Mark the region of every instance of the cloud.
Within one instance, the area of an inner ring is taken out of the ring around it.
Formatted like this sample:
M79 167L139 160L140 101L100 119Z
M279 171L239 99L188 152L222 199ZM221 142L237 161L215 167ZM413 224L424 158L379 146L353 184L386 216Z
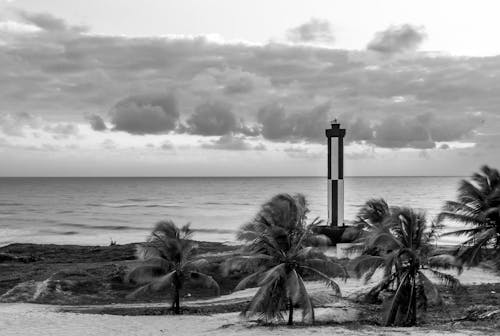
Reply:
M417 123L414 118L404 119L397 116L390 116L383 119L381 123L375 126L375 138L373 139L373 143L380 147L393 148L406 148L404 147L424 149L429 148L434 148L435 144L432 140L428 131L422 123Z
M79 130L77 126L71 123L59 123L55 124L44 126L44 130L49 133L53 134L54 139L64 139L78 134Z
M335 39L333 34L331 25L329 21L315 18L311 18L310 21L288 30L287 35L288 40L298 43L333 43Z
M217 135L224 135L237 130L238 128L238 124L235 115L231 112L231 108L229 104L221 101L208 101L196 107L195 111L187 121L188 127L188 131L193 134L208 136Z
M63 32L67 31L78 32L83 32L87 31L87 27L83 26L77 26L69 25L62 19L56 17L48 13L31 13L22 11L18 11L18 15L26 22L35 26L44 31L51 32Z
M0 129L5 135L14 136L24 136L24 132L26 127L34 129L41 127L42 122L41 118L35 117L34 115L24 112L20 112L18 113L0 113Z
M372 40L368 43L367 49L385 54L391 54L408 51L416 50L418 46L422 43L426 36L423 27L419 27L407 24L396 26L391 26L383 31L377 32Z
M442 150L446 150L450 149L450 146L448 144L444 143L445 144L441 144L438 148Z
M330 107L329 103L319 105L310 110L306 110L291 114L287 114L284 106L276 103L272 103L262 107L258 112L257 121L261 124L262 130L262 135L267 139L274 141L291 141L324 142L325 137L324 133L328 118L328 114Z
M355 141L353 142L372 140L374 137L374 131L369 122L364 118L358 117L353 120L350 120L345 127L349 130L346 134L346 142Z
M254 85L252 80L251 77L246 76L242 76L240 77L234 78L229 81L226 85L224 89L226 93L231 94L237 94L246 93L252 91Z
M177 126L179 118L179 112L176 98L171 94L147 94L129 97L118 102L111 111L111 122L114 126L113 130L129 132L128 133L141 135L148 134L157 134L166 133L175 129Z
M218 140L207 143L202 144L203 149L204 148L210 149L227 150L239 151L246 150L264 150L266 149L264 145L260 144L253 146L242 137L238 137L231 134L222 135Z
M170 150L174 149L174 146L172 142L167 140L163 142L160 147L163 150Z
M107 150L114 150L118 148L116 142L110 139L105 139L105 140L101 142L102 149L103 148Z
M231 107L221 123L209 124L214 130L206 129L204 117L200 116L192 124L200 135L209 133L261 136L275 142L295 142L325 143L324 131L333 115L337 115L347 129L347 142L363 142L389 148L430 147L432 142L467 141L478 131L486 127L500 129L500 94L500 57L453 57L421 53L418 57L401 56L380 60L367 50L355 51L324 48L316 46L273 43L257 45L214 42L205 37L163 37L159 38L110 36L83 33L69 24L56 18L29 15L30 27L39 27L37 32L2 32L0 51L0 112L0 130L18 135L27 134L33 127L29 124L48 114L55 123L74 123L80 121L82 116L106 107L111 110L108 120L110 128L136 134L160 134L170 132L188 132L190 125L179 126L194 117L197 107L209 101L230 101ZM386 118L398 118L397 124L407 130L408 136L374 131L383 129ZM407 41L406 35L394 33L392 38L381 37L381 41ZM411 118L426 114L433 115L432 123ZM33 114L32 121L24 120L16 116L27 111ZM484 124L469 116L475 112L481 112ZM175 99L166 99L167 93L158 94L159 90L175 93ZM177 102L170 107L160 103L159 99ZM421 133L427 136L426 140L412 140ZM141 92L139 96L126 98L131 92ZM42 138L44 122L37 126ZM390 47L382 50L403 50Z
M436 142L451 141L458 141L464 139L472 133L482 122L481 118L476 116L448 118L450 117L440 117L429 113L407 117L396 115L389 116L373 127L374 133L374 138L369 141L378 146L388 148L408 148L429 149L437 147Z
M89 122L92 129L96 131L102 131L107 130L107 127L102 117L98 115L94 114L87 116L86 118Z

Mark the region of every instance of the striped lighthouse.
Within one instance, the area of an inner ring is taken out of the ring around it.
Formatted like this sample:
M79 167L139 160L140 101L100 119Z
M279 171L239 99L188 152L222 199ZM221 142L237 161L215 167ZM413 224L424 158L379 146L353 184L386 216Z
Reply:
M331 128L326 130L327 143L328 149L328 172L327 176L328 182L328 225L335 226L344 225L344 182L343 139L346 133L346 130L341 128L337 120L336 119L331 122Z

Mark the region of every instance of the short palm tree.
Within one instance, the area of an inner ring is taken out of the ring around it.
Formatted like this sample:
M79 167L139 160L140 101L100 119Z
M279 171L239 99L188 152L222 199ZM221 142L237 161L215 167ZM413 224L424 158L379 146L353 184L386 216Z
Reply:
M485 259L483 253L485 249L493 249L497 261L497 265L500 270L500 174L498 170L486 166L482 166L479 173L473 174L470 181L466 180L461 181L458 191L458 199L455 201L447 201L442 211L438 217L439 221L449 220L455 222L468 226L467 228L447 233L447 235L465 236L468 238L460 247L457 254L467 265L472 266L476 265Z
M128 296L133 297L149 292L156 292L164 290L171 287L173 291L173 302L172 307L175 314L180 314L180 291L185 283L189 281L202 285L208 288L214 288L218 296L219 292L219 287L216 281L212 277L200 272L200 268L208 264L206 259L196 259L194 255L196 245L191 239L192 232L189 228L188 224L179 229L171 220L158 222L152 232L147 242L138 246L137 251L137 255L142 264L131 271L127 276L127 281L132 281L143 285Z
M441 226L434 222L427 228L425 214L410 208L400 207L390 207L391 210L380 223L377 229L368 230L365 235L366 250L377 247L378 255L363 254L353 262L354 273L359 277L365 275L365 280L369 280L377 269L383 269L383 276L381 281L373 287L369 294L371 298L376 297L383 290L394 288L395 293L389 306L385 323L387 325L403 325L408 326L416 324L418 307L426 308L428 295L437 303L441 304L442 300L437 289L424 272L430 273L445 284L454 287L459 285L458 280L452 276L437 270L454 268L461 272L461 266L454 257L447 255L433 255L433 247L432 243L436 241Z
M305 199L302 195L291 196L287 194L279 194L263 205L255 218L239 230L237 238L246 243L242 249L241 256L234 258L229 264L251 268L253 273L241 280L234 290L239 290L252 286L260 287L248 306L242 314L246 316L259 314L268 320L274 318L283 319L282 310L288 306L288 325L293 324L293 310L295 306L302 308L302 318L307 321L314 322L314 314L313 303L306 290L304 280L306 274L313 275L325 281L333 290L335 295L340 295L340 288L332 278L348 276L344 267L329 258L317 247L310 246L325 242L324 237L320 237L312 233L312 226L306 226L306 215L308 211ZM312 225L316 225L319 221L315 220Z

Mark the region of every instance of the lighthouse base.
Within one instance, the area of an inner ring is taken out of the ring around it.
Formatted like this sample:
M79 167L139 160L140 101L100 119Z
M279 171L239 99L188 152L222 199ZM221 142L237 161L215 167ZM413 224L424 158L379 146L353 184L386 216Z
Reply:
M362 230L357 227L353 226L331 226L324 225L315 227L315 233L324 235L329 238L331 245L335 246L342 243L352 243L356 241L360 235Z

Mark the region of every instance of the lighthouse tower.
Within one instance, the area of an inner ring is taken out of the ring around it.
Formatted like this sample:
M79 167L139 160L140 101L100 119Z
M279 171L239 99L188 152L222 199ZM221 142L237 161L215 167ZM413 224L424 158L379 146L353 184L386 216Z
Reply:
M327 143L328 149L328 172L327 176L328 182L328 224L332 226L337 226L344 225L344 159L343 161L344 150L343 139L346 133L346 130L341 128L337 120L336 119L331 122L331 128L326 130Z

